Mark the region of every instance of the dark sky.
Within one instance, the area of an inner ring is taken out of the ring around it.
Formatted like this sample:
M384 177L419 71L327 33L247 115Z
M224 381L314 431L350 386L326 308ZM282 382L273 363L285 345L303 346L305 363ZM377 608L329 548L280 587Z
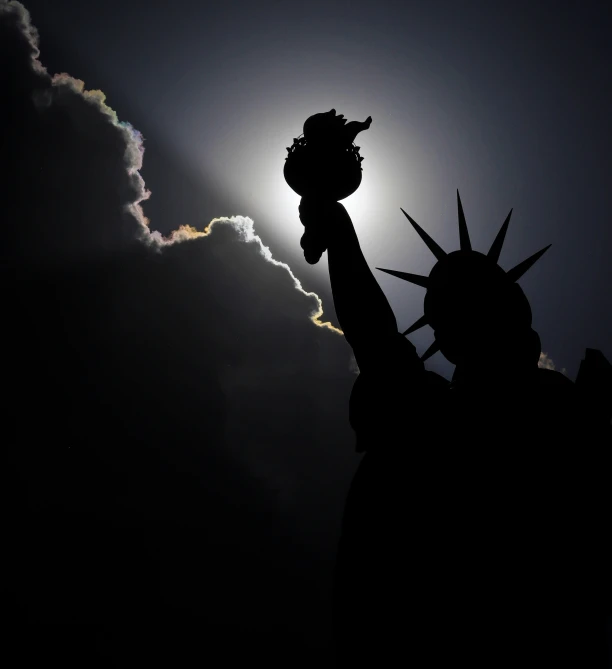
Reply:
M238 630L251 635L270 664L281 661L284 646L324 667L328 637L329 584L344 495L358 461L348 420L348 399L354 378L344 338L308 320L318 301L297 291L291 273L322 299L325 316L334 319L324 259L315 268L305 264L299 244L298 198L282 181L283 156L308 115L334 107L352 120L373 116L373 126L359 140L365 160L363 186L346 201L370 265L427 274L434 262L398 210L402 206L448 250L458 248L455 189L460 189L474 248L485 252L511 207L515 211L500 262L505 270L551 242L549 253L520 281L532 305L544 352L573 379L586 347L599 348L612 358L610 175L612 95L609 84L611 11L603 3L293 2L154 3L132 0L91 3L33 0L26 5L40 34L40 60L49 73L34 72L18 4L0 1L2 67L3 269L7 282L6 423L10 428L6 481L12 552L6 569L11 615L33 623L77 622L99 631L113 618L128 627L138 620L163 625L173 652L205 652ZM404 329L422 313L422 290L383 274L379 279ZM168 235L186 225L202 230L214 217L249 217L215 225L211 234L152 248L149 230ZM101 654L145 652L131 636L114 631L98 642ZM52 85L50 76L63 72L106 94L106 107L67 78ZM449 377L453 368L438 353L428 366ZM431 330L411 337L420 352L431 343ZM132 207L147 188L152 196L141 203L150 228ZM272 265L261 253L261 243L291 269ZM244 242L252 220L261 241Z

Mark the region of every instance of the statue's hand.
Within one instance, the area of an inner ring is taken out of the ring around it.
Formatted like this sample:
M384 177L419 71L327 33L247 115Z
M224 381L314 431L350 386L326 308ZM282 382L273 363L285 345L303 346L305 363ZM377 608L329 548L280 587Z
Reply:
M331 236L339 234L343 222L350 222L350 218L344 206L334 201L303 197L299 206L299 217L305 228L305 232L301 239L300 244L303 249L306 261L310 264L316 264L328 247Z

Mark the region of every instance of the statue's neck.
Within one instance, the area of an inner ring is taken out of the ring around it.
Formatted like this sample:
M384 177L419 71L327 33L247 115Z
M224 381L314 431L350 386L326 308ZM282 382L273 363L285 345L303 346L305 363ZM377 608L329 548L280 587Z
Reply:
M465 386L471 386L494 387L500 384L508 386L520 385L531 382L537 372L540 349L540 338L534 330L529 329L519 336L515 332L512 338L505 341L501 340L481 349L477 357L457 364L453 378L454 387Z

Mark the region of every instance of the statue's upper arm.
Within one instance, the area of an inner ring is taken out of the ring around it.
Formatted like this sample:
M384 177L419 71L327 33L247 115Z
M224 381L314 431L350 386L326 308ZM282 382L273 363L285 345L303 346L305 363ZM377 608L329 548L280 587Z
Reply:
M378 356L370 356L366 368L361 370L352 390L349 407L349 416L351 425L356 432L358 442L357 451L366 450L372 443L390 441L407 428L414 430L421 424L429 424L430 420L429 413L439 406L439 400L448 389L448 381L440 375L425 370L411 343L400 335L386 343Z

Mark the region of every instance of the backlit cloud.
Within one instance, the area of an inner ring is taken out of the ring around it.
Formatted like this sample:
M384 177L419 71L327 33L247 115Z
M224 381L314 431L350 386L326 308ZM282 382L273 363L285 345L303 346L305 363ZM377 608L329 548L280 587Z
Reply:
M166 239L153 231L145 214L149 195L141 175L145 143L139 131L120 121L100 91L88 91L83 82L67 74L51 76L38 59L38 37L22 4L0 0L0 171L0 208L2 227L0 262L4 288L5 350L15 364L7 365L4 382L7 392L3 438L9 461L3 472L3 490L14 509L8 534L11 597L27 620L98 624L188 616L197 619L197 629L249 629L261 618L261 639L271 630L298 648L301 630L325 627L317 612L327 607L315 584L326 578L326 563L334 554L344 495L355 465L353 435L341 407L347 404L353 379L346 369L349 347L331 324L322 322L321 298L304 288L288 266L274 258L247 216L216 218L198 232L184 216ZM269 612L261 616L260 601L269 602ZM300 546L315 545L312 557Z
M201 232L189 225L182 225L167 238L163 237L156 231L150 233L151 243L162 249L168 245L209 236L212 232L214 226L218 224L227 224L236 230L241 240L247 243L256 245L260 254L268 262L275 266L285 269L291 279L296 290L305 296L314 299L316 306L310 315L311 321L319 327L325 328L337 334L343 335L342 331L329 322L319 320L323 314L323 307L321 299L316 293L305 291L300 281L295 275L288 264L274 259L270 250L255 232L254 227L254 222L250 217L234 216L232 217L222 217L213 219Z
M5 165L4 173L10 175L2 190L4 210L12 219L10 229L5 231L4 262L44 266L90 262L123 250L136 240L162 252L168 245L208 237L216 224L229 224L243 242L255 245L264 260L285 270L295 289L315 303L309 318L315 325L337 334L343 333L330 322L322 320L323 306L318 294L306 290L287 264L276 259L255 231L253 219L241 216L215 218L201 232L186 221L166 238L151 230L142 206L150 195L140 174L143 162L144 142L142 135L128 123L122 122L108 105L104 92L86 89L84 82L64 73L50 76L39 60L38 33L31 23L29 14L21 3L2 0L0 4L1 53L4 63L11 62L12 68L3 67L6 93L10 90L15 109L4 106L2 122L9 149L0 159Z

